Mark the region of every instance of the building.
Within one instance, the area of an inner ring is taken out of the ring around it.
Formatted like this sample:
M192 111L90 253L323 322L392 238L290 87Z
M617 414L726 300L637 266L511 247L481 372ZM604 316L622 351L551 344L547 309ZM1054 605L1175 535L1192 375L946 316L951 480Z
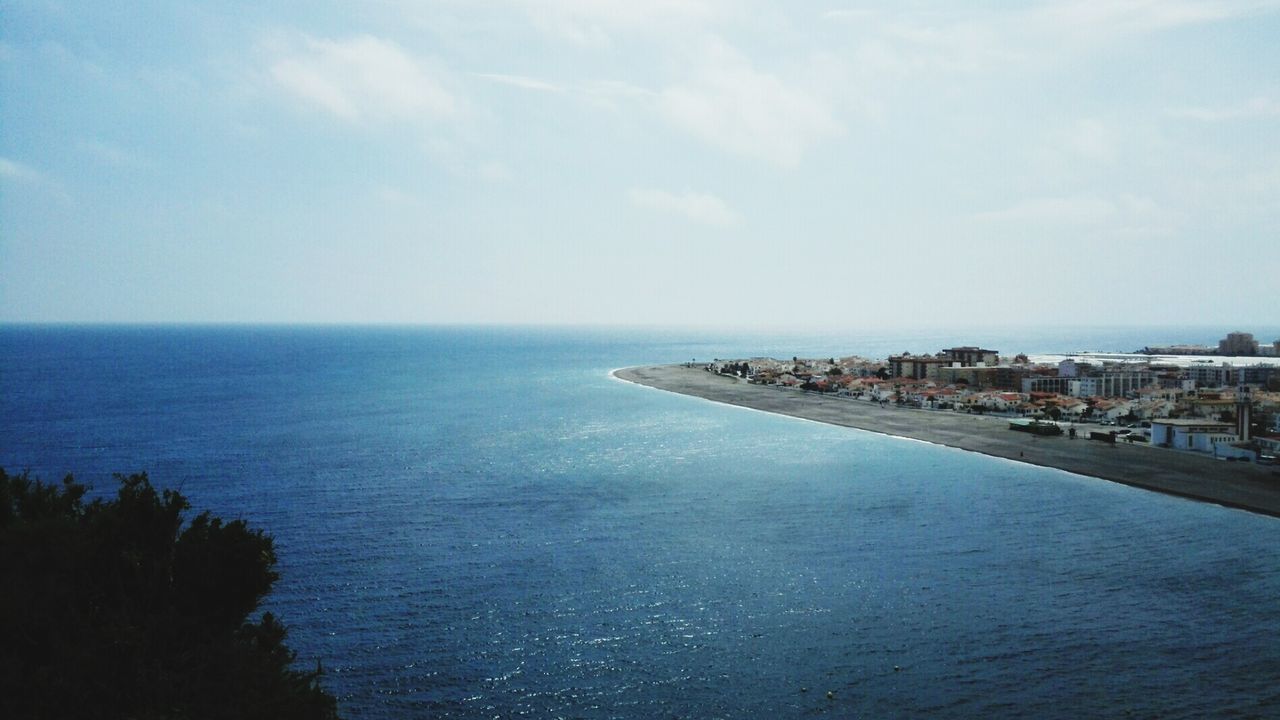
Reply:
M1080 377L1092 374L1095 366L1091 363L1078 361L1072 358L1067 358L1058 363L1058 377Z
M888 358L890 376L915 379L932 379L936 377L938 368L951 364L951 360L930 356L899 355Z
M962 367L992 366L999 364L998 351L971 346L965 346L945 349L939 354L946 359L949 364L958 363Z
M1196 387L1208 388L1228 386L1234 384L1235 374L1233 366L1227 363L1217 365L1196 363L1186 368L1186 375L1188 379L1194 382Z
M1186 378L1194 382L1197 387L1206 388L1227 387L1243 383L1247 385L1264 386L1268 384L1272 377L1280 377L1280 368L1275 365L1262 363L1238 366L1227 363L1216 365L1197 363L1186 368Z
M1232 423L1222 423L1198 419L1162 419L1151 421L1151 441L1152 446L1211 453L1215 453L1215 446L1220 443L1230 445L1239 441Z
M1235 398L1235 416L1236 432L1239 442L1248 442L1250 438L1250 427L1252 416L1252 398L1249 387L1242 382L1237 390Z
M1156 384L1155 374L1148 372L1123 372L1121 373L1109 373L1072 379L1068 384L1068 394L1075 397L1129 397L1137 394L1137 390Z
M1256 435L1252 438L1253 442L1257 444L1263 453L1273 458L1280 456L1280 413L1276 413L1273 419L1273 423L1269 431Z
M988 366L953 366L937 367L935 378L939 383L952 385L963 383L972 389L1000 389L1015 390L1023 386L1027 371L1025 367L1004 365Z
M1198 418L1204 418L1216 421L1221 420L1224 416L1231 417L1235 404L1235 399L1233 395L1215 392L1200 391L1183 397L1179 404L1184 414Z
M888 358L889 370L892 376L916 379L937 379L939 369L949 367L991 367L999 364L998 351L971 346L965 346L945 349L935 355L913 355L906 353Z
M1238 331L1228 334L1223 340L1219 341L1218 354L1232 356L1252 356L1258 354L1259 344L1252 334Z
M1253 440L1259 447L1263 453L1271 457L1275 457L1280 456L1280 434L1265 434L1256 436Z
M1264 386L1268 384L1271 378L1280 374L1280 368L1274 365L1266 364L1257 364L1238 368L1238 375L1237 382L1249 385L1255 385Z
M1141 389L1156 384L1156 374L1146 371L1132 372L1105 373L1088 376L1063 375L1055 376L1033 376L1020 378L1021 392L1047 392L1076 397L1127 397L1135 395Z
M1026 393L1048 393L1062 395L1069 395L1071 383L1077 380L1073 377L1049 376L1029 376L1021 379L1021 392Z

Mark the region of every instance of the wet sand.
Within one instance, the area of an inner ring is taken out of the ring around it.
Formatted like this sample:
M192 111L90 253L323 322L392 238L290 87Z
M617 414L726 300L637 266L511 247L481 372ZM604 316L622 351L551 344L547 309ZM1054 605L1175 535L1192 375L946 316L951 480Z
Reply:
M1150 490L1280 517L1280 468L1219 460L1202 454L1154 448L1142 443L1107 443L1085 439L1086 431L1074 440L1066 436L1040 436L1008 430L1008 418L886 406L882 408L873 403L759 385L681 365L624 368L614 372L615 377L642 385L723 403L847 427L915 439L1113 481Z

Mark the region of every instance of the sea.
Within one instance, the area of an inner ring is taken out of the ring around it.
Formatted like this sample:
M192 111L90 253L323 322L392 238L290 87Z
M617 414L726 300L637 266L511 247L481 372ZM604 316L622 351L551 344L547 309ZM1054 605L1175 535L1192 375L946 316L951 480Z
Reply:
M244 520L274 536L281 577L262 607L285 621L300 669L323 668L323 683L349 718L1207 718L1280 718L1280 520L931 444L767 414L628 384L609 375L616 367L722 358L872 356L974 343L1006 354L1133 350L1155 342L1215 343L1229 328L767 331L678 328L186 326L8 326L0 327L0 466L55 481L70 473L102 496L114 493L113 474L146 471L157 486L181 490L195 509Z

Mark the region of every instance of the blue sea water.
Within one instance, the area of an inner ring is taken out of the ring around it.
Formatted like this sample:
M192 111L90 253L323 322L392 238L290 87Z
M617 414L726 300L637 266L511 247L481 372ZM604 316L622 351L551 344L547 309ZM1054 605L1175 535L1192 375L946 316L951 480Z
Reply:
M0 465L54 480L69 472L109 494L112 473L145 470L161 486L180 488L196 508L247 520L275 535L282 577L265 606L285 619L301 666L320 664L345 716L362 718L1115 717L1280 717L1280 521L951 449L739 409L626 384L608 376L616 366L752 355L873 355L976 342L1005 351L1130 350L1152 342L1213 342L1215 331L1022 331L976 338L937 333L734 334L676 330L494 328L10 327L0 329Z

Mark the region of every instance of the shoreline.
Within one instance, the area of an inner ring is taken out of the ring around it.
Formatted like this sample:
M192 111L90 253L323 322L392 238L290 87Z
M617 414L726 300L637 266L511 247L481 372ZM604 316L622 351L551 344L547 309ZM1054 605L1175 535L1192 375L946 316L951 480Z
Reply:
M1009 431L1007 418L910 408L886 407L855 400L749 384L744 381L677 364L620 368L609 373L616 379L656 389L760 411L930 443L1105 480L1148 490L1280 518L1280 477L1272 473L1275 469L1242 462L1228 462L1189 452L1153 448L1145 444L1112 444L1065 436L1042 436Z

